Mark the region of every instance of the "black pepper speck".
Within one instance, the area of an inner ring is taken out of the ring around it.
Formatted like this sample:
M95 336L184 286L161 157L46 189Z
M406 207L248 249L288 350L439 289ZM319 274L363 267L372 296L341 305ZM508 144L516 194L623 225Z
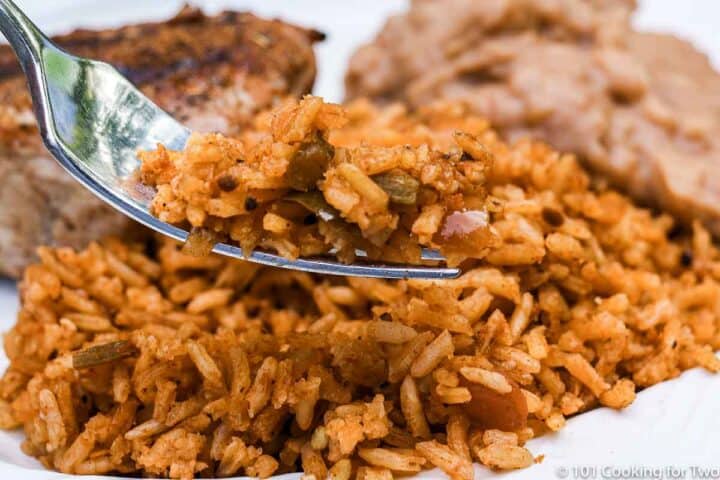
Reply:
M258 205L257 200L252 197L248 196L245 200L244 205L246 211L252 211L256 209Z
M693 255L691 251L690 250L686 250L684 251L683 251L680 258L681 264L685 267L689 267L692 265L693 261Z

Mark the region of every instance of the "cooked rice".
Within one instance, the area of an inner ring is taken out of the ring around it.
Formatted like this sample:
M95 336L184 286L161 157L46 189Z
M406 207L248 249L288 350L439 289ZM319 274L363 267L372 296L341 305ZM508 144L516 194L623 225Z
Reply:
M161 220L192 228L188 249L205 255L216 241L227 238L249 252L258 246L291 257L334 254L346 263L354 261L357 250L365 251L368 258L399 262L420 263L421 246L441 249L453 266L468 258L483 258L500 239L488 226L487 195L483 181L493 158L478 139L487 132L487 122L452 111L400 118L391 135L381 138L366 134L369 127L385 127L386 119L368 113L361 103L346 110L309 95L299 101L292 101L256 122L256 130L245 133L241 139L226 138L218 134L193 134L183 152L169 151L161 146L155 151L142 153L141 181L157 189L151 208Z
M670 217L633 206L628 199L587 176L574 159L532 142L506 147L485 130L482 154L494 157L484 183L488 223L501 241L483 260L468 263L461 278L444 281L389 281L355 278L324 278L210 256L194 257L167 239L139 246L108 239L82 250L40 248L41 262L26 269L20 289L23 304L15 327L5 336L5 350L12 363L0 383L0 427L24 427L23 451L55 470L86 474L115 473L173 477L249 475L260 476L303 470L307 478L382 479L437 466L456 480L472 479L474 461L496 469L527 468L535 459L523 445L531 438L562 428L567 417L602 405L623 409L635 399L636 390L679 375L682 370L699 366L717 372L720 364L713 352L720 347L720 255L700 225L688 231L675 225ZM357 133L375 144L421 143L431 135L395 106L381 111L361 102L347 109ZM462 110L446 107L420 113L430 128L464 122ZM428 224L440 225L427 214Z

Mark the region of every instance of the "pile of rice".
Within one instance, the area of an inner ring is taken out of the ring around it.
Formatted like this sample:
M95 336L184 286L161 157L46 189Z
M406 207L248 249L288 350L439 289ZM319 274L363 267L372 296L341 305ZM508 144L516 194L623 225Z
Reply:
M386 479L438 466L455 480L473 479L473 461L494 469L524 468L539 460L523 446L529 439L562 428L567 417L602 405L619 409L633 402L636 390L676 376L698 365L716 373L720 363L712 352L720 346L720 255L702 226L682 229L669 216L645 210L586 174L572 156L561 155L540 144L524 143L508 148L483 126L475 132L489 158L484 176L486 227L498 241L481 260L474 260L459 279L442 281L389 281L353 278L324 278L211 256L193 257L167 239L136 245L108 239L81 251L41 248L41 262L27 269L21 284L22 307L15 327L5 336L5 349L12 363L0 382L0 427L25 429L24 451L52 469L79 474L118 473L174 477L247 475L263 477L284 472L304 471L308 479ZM359 102L347 110L355 126L338 145L360 134L376 145L419 144L437 126L451 138L452 123L465 115L459 107L437 107L410 118L399 106L381 110Z
M361 102L350 106L348 110L309 95L301 100L290 100L280 108L259 117L254 129L235 140L218 134L193 134L183 152L169 151L160 145L156 151L142 152L141 182L156 188L151 210L163 221L195 229L190 242L210 248L213 240L231 240L248 252L259 246L293 259L332 253L344 262L353 263L357 250L363 250L368 258L403 263L420 263L422 246L440 249L452 267L469 258L482 258L500 241L495 231L488 229L489 201L484 181L493 157L479 139L489 134L486 121L465 114L462 109L449 107L424 110L411 117L392 109L378 115Z

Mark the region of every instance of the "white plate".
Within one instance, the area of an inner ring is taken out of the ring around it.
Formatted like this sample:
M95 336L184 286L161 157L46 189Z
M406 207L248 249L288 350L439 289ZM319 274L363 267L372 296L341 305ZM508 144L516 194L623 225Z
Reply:
M535 455L545 454L545 461L526 470L499 475L476 466L476 478L528 479L577 478L633 479L720 478L720 444L714 436L720 429L720 378L695 369L677 379L655 386L640 393L635 403L622 412L600 409L573 418L559 433L531 441L528 446ZM314 27L328 33L328 40L318 47L319 77L314 92L334 102L342 99L342 77L348 57L356 46L372 37L388 14L404 10L406 0L263 0L229 1L207 0L192 2L213 11L226 7L251 10L266 16L276 16L301 24ZM182 3L176 0L128 0L122 1L84 0L16 0L40 26L50 32L62 32L74 27L112 26L132 21L163 18L173 13ZM720 0L644 0L635 23L643 28L677 33L691 40L710 55L716 66L720 66ZM0 477L25 480L68 479L73 476L45 471L37 461L22 454L19 447L23 434L0 432ZM13 324L17 305L15 287L10 281L0 281L0 329L7 330ZM444 477L439 471L421 473L422 478ZM8 360L0 357L0 369L4 370ZM282 476L295 479L300 475Z

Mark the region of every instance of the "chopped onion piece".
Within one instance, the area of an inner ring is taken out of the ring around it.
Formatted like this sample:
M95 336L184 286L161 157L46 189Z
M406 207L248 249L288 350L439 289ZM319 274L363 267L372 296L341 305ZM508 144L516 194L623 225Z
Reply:
M488 228L489 222L489 216L487 211L471 210L472 211L454 212L446 217L445 222L442 228L441 235L444 239L449 239L450 237L459 236L461 237L469 235L477 230Z

